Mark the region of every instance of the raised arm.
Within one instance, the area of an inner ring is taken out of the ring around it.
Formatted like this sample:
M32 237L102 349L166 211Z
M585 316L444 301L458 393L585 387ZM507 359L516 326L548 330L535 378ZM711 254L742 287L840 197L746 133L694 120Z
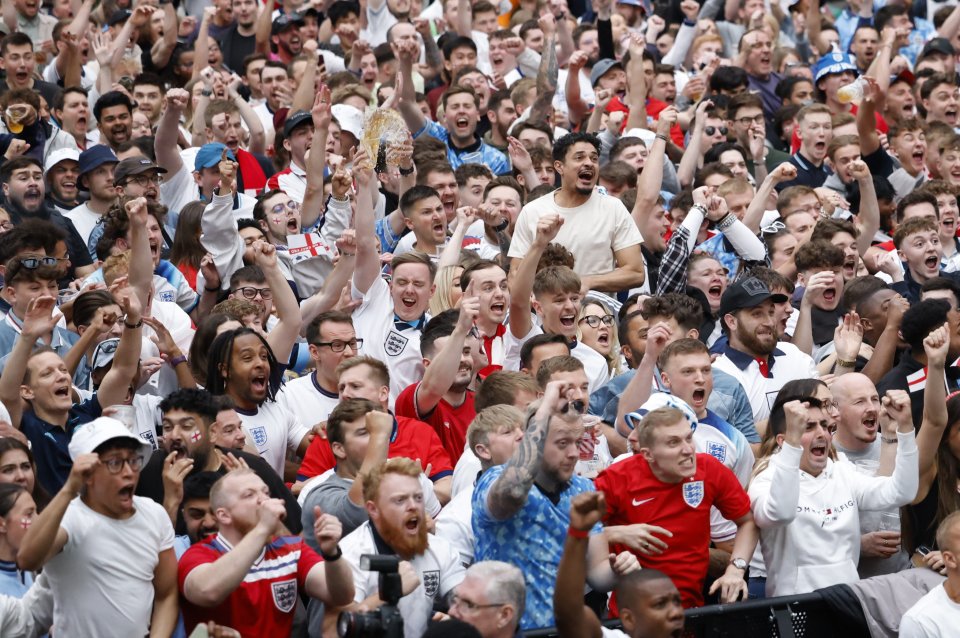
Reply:
M150 306L151 292L153 285L153 264L149 244L148 232L146 227L149 216L146 199L141 197L127 203L125 208L128 218L131 238L130 247L130 260L128 274L128 280L138 296L140 308L146 308Z
M421 418L425 418L432 413L455 380L465 349L469 350L466 340L479 313L479 299L473 289L472 281L462 299L457 322L452 334L445 342L443 347L432 357L423 357L428 362L422 380L416 389L415 396L417 412Z
M314 565L308 573L305 584L306 593L311 597L319 600L331 607L343 606L352 603L355 593L352 570L348 561L333 559ZM319 507L314 507L315 522L313 530L304 530L304 534L313 533L322 556L338 557L339 541L342 535L342 524L336 516L323 513ZM354 483L361 483L359 477Z
M784 443L779 451L771 457L769 467L773 468L754 478L749 491L752 504L753 518L761 529L769 528L789 523L795 518L799 499L800 459L802 452L802 436L806 429L808 404L797 401L790 401L784 405L786 424Z
M860 141L861 156L867 156L877 151L881 145L880 139L876 129L875 109L878 100L883 99L878 83L870 77L864 78L868 84L866 88L864 98L859 105L856 117L857 130Z
M570 530L565 541L563 552L558 566L553 601L557 632L560 638L600 638L602 634L601 625L596 615L584 605L583 596L587 573L587 552L589 541L589 532L604 516L606 508L603 492L589 492L576 495L571 501L570 514Z
M318 43L314 40L308 40L304 43L302 54L307 57L305 68L301 80L294 93L290 112L293 113L299 110L306 110L311 109L317 95L317 76L321 73L320 66L323 59L318 49Z
M671 126L677 121L677 110L673 107L668 105L661 113L657 123L656 136L650 149L637 183L637 194L636 201L631 214L638 227L642 229L647 228L649 217L659 199L661 186L663 181L663 170L666 157L666 146Z
M322 84L314 98L311 112L314 129L314 133L306 168L306 184L303 202L301 208L302 228L310 228L316 224L323 211L324 192L323 187L323 177L326 161L326 144L331 117L331 110L330 91L328 85Z
M650 397L659 356L670 340L672 333L671 328L665 323L658 323L649 329L646 341L646 349L636 372L622 392L619 400L615 428L618 434L626 438L630 433L631 428L627 428L626 415L639 409Z
M30 525L23 538L16 558L17 566L24 571L37 571L62 550L68 540L68 534L61 526L62 519L71 502L80 495L85 481L100 463L99 457L96 453L81 454L75 459L66 483Z
M419 54L419 47L416 42L402 41L393 44L394 51L398 61L398 79L401 85L396 89L399 94L398 108L408 128L412 133L416 133L424 127L426 119L416 102L416 98L412 75L413 65Z
M263 270L267 283L273 294L273 300L279 321L267 335L267 340L277 360L284 363L288 362L293 346L299 334L301 323L300 308L295 296L279 266L275 246L267 241L258 241L253 244L256 263Z
M949 328L947 323L931 332L923 341L924 351L927 357L927 381L924 393L923 416L917 439L920 485L914 503L922 501L931 488L938 471L936 463L937 451L948 424L946 401L946 389L943 381L947 354L949 347Z
M177 43L178 30L178 22L176 10L171 2L166 2L157 10L164 12L163 26L164 34L153 46L151 50L151 59L154 65L158 68L165 68L170 61L172 53ZM199 60L205 60L205 58L195 58Z
M568 110L568 119L572 122L580 122L589 110L589 106L582 97L580 87L580 73L589 59L586 52L577 50L570 57L568 64L568 70L565 87L565 94Z
M272 28L272 15L273 11L276 7L276 0L268 0L261 8L255 24L255 52L269 56L271 52L270 49L270 44Z
M646 111L646 102L648 89L643 70L642 57L644 46L643 37L638 34L631 34L629 47L630 59L627 65L627 87L626 103L630 110L627 120L626 129L637 128L649 128Z
M549 244L556 236L563 224L563 218L556 214L549 214L540 217L537 222L535 236L526 255L522 258L514 258L511 264L510 273L513 278L510 282L511 298L509 320L510 330L515 338L522 339L530 332L532 326L530 298L532 294L537 265L541 256Z
M30 302L24 318L21 333L17 338L4 366L0 381L0 399L9 413L12 427L20 429L23 405L20 392L24 379L27 362L38 339L53 332L61 316L56 310L56 299L49 296L42 296Z
M511 457L506 463L503 471L492 484L486 498L486 509L495 520L505 520L515 515L523 506L541 468L543 460L544 447L552 418L563 418L562 409L567 406L566 391L573 387L571 383L559 381L550 381L535 413L528 418L525 435Z
M265 130L260 119L253 110L248 102L239 94L238 90L242 83L241 77L233 72L227 85L228 97L237 107L241 117L249 132L249 141L246 148L252 154L264 154L266 150L266 139Z
M125 403L131 385L135 380L140 358L142 339L142 320L141 305L135 290L120 278L111 287L111 292L124 312L124 328L110 369L99 386L96 396L101 406L107 406Z
M556 20L552 14L546 12L539 18L539 24L544 34L544 46L536 78L537 96L530 108L529 121L545 121L552 112L552 102L558 86L559 61L556 50L558 28L562 32L563 27L557 25Z
M212 6L208 6L203 8L203 13L194 44L194 59L196 62L193 67L192 78L197 78L202 70L206 67L206 63L209 58L209 24L216 14L216 8Z
M857 240L858 253L863 256L871 246L874 237L880 227L880 210L873 179L869 168L863 160L855 160L850 167L850 172L859 185L860 191L860 206L856 218L859 234Z
M171 175L178 173L183 166L177 145L180 119L191 97L184 89L172 88L166 94L164 108L160 117L154 143L157 164Z
M359 479L386 461L388 455L389 441L393 428L393 418L389 413L377 410L373 410L365 415L366 428L369 439L366 452L356 478L353 482L347 496L352 503L360 507L365 506L365 500L363 496L363 481Z
M689 133L689 141L681 159L677 172L678 177L681 187L685 187L693 183L694 177L702 158L701 148L702 136L707 121L707 109L713 106L712 100L704 99L696 107L693 130Z
M472 5L470 0L458 0L458 12L455 26L457 34L463 37L472 37Z
M280 532L286 511L282 499L269 498L263 501L258 508L258 523L232 549L213 562L197 566L185 577L183 588L183 596L190 602L201 607L213 607L219 605L239 587L272 536Z
M743 223L752 233L756 234L760 232L760 223L767 206L767 201L775 191L778 184L795 179L797 174L796 167L788 162L784 162L767 175L761 184L743 219Z
M457 224L450 237L442 250L437 266L438 270L441 268L457 265L461 256L462 246L467 231L472 224L483 215L477 208L463 206L457 210Z
M381 266L379 252L377 248L379 243L375 233L375 226L372 200L369 198L370 184L372 180L372 168L369 161L355 167L360 190L364 191L363 196L365 204L361 206L359 199L355 217L357 249L356 266L353 281L353 288L365 295L380 275ZM350 172L340 166L334 177L334 190L338 179L348 183L350 179Z

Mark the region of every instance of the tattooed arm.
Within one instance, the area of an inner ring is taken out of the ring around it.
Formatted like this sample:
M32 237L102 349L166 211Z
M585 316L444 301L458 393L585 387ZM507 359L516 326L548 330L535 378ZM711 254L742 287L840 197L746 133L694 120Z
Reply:
M555 45L556 41L556 36L554 32L546 36L539 69L536 81L537 96L531 107L529 121L547 121L551 113L552 102L558 85L558 64ZM545 19L541 19L541 26L544 26ZM549 24L546 30L550 29Z
M525 505L528 494L540 470L551 418L560 416L562 408L566 405L565 393L568 383L557 381L548 383L544 396L534 414L528 419L526 432L518 447L505 465L504 471L494 482L487 495L487 508L492 518L503 521L513 516Z

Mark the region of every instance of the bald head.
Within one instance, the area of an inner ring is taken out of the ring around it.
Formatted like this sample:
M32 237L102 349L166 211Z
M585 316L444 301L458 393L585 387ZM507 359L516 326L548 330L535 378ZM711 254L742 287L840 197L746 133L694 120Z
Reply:
M876 441L879 427L880 399L875 386L868 376L860 373L848 373L836 378L830 387L839 411L838 428L835 438L836 443L848 450L864 450Z
M868 388L875 391L875 387L870 378L863 374L854 372L845 374L835 378L831 384L830 389L836 401L840 403L847 399L851 394L857 390L865 390Z

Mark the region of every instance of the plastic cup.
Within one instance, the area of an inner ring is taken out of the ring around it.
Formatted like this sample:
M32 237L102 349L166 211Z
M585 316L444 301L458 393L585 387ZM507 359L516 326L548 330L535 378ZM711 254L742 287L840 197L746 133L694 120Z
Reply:
M133 406L125 405L113 405L109 408L114 411L111 415L111 417L119 421L125 425L131 433L136 434L136 422L136 411Z
M901 523L899 513L883 512L880 515L880 524L879 531L888 531L901 532Z

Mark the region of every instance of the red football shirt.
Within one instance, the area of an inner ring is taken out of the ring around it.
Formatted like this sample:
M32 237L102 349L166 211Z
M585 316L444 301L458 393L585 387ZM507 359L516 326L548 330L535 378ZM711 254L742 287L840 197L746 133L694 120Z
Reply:
M418 420L395 415L395 426L388 449L388 458L406 457L414 460L419 459L422 467L425 471L428 464L432 466L430 478L433 482L453 473L453 467L440 439L430 426ZM336 466L336 459L326 438L316 436L308 448L297 474L298 480L304 480L321 474Z
M474 393L468 390L464 401L460 406L454 407L442 398L430 414L426 415L419 414L416 403L415 394L420 383L415 383L404 389L396 399L395 408L397 415L421 420L429 424L438 435L451 461L456 463L465 450L467 429L476 415L474 404Z
M735 520L750 512L750 501L733 472L709 454L696 454L696 475L680 483L664 483L654 476L646 460L640 454L610 466L595 479L596 489L604 493L607 506L606 525L627 525L639 523L658 526L670 531L674 537L663 538L669 547L663 554L652 556L635 554L643 567L658 569L669 576L680 591L684 608L703 606L702 589L708 568L710 536L710 508L715 505L726 519Z
M181 557L178 567L178 584L185 627L188 634L199 624L212 620L219 624L234 628L245 638L259 638L263 636L287 636L291 632L296 602L299 594L305 587L306 579L311 569L323 559L298 536L277 536L266 546L263 553L247 574L240 586L216 607L200 607L189 602L184 595L184 583L190 572L198 566L214 562L234 548L219 535L213 535L191 546Z

